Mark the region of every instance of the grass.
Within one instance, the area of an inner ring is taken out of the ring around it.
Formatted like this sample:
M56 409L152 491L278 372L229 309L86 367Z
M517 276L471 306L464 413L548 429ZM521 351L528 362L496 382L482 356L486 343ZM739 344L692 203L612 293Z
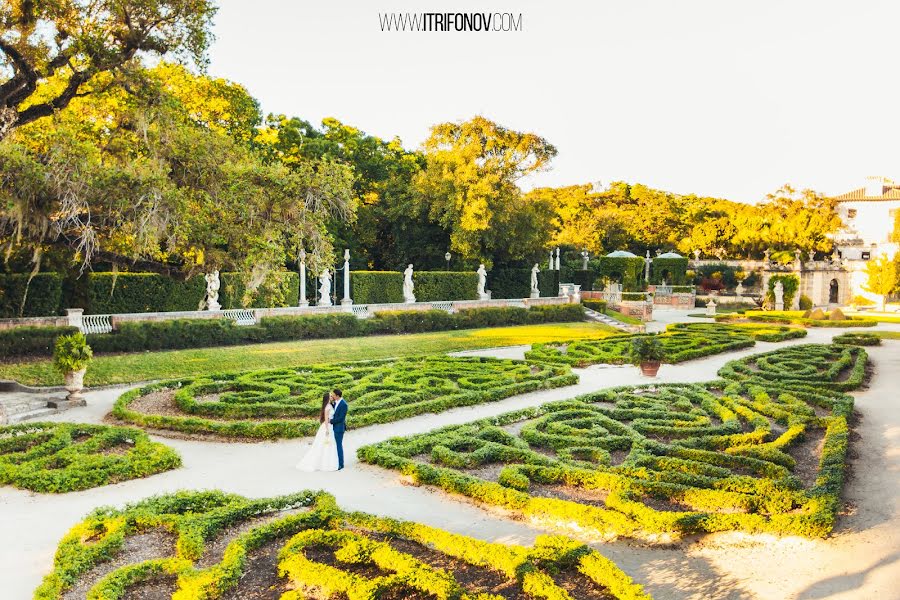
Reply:
M866 332L877 336L883 339L900 340L900 332L894 331L872 331L870 332Z
M884 323L900 323L900 315L893 313L874 312L868 311L863 312L855 311L845 310L845 315L868 320L872 320Z
M626 324L633 325L643 325L643 321L641 319L630 316L611 309L606 308L605 314Z
M210 372L260 369L329 362L385 358L547 342L565 340L600 338L621 332L608 326L596 323L557 323L400 335L297 341L225 347L97 356L89 368L84 382L89 386L132 383L153 380L188 377ZM64 379L53 367L50 359L0 364L0 379L11 379L27 385L61 385Z

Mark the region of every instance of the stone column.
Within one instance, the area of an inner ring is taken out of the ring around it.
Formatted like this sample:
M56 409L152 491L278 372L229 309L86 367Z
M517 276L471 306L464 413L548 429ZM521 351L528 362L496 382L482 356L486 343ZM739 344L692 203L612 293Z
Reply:
M83 330L83 317L84 309L80 308L71 308L66 310L66 314L68 321L68 325L73 327L77 327L79 330Z
M350 294L350 267L349 258L350 256L349 249L345 249L344 258L344 296L341 302L342 305L348 307L353 304Z
M550 253L550 257L549 261L548 270L554 270L554 253L552 249L551 249Z
M556 249L556 261L555 270L558 271L560 270L560 249L558 246Z
M306 295L306 266L305 262L306 258L306 253L304 249L301 249L299 257L300 257L299 274L300 280L299 303L300 308L309 306L309 302Z

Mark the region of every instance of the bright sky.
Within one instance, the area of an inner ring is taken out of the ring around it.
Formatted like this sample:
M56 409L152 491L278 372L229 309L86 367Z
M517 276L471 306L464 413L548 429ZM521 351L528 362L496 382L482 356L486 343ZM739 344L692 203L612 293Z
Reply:
M529 185L558 185L625 180L672 191L755 201L787 182L835 195L863 185L867 174L900 178L900 81L897 38L900 4L895 0L836 1L826 0L757 0L753 2L710 0L481 1L433 0L220 0L210 72L244 84L267 112L284 113L318 123L328 115L385 139L399 136L407 147L418 147L435 123L467 119L478 113L511 128L535 132L552 142L559 151L550 171L537 176ZM523 32L381 32L378 12L509 12L522 14Z

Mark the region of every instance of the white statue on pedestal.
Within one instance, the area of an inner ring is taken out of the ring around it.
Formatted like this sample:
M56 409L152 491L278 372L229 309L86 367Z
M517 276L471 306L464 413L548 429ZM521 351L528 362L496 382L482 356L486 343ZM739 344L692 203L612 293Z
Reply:
M533 298L538 298L540 295L538 284L538 273L540 272L539 265L535 263L531 271L531 278L530 283L531 289L530 296Z
M782 282L779 280L775 282L773 290L775 302L775 310L784 310L784 287Z
M485 290L486 282L486 277L487 273L483 262L479 267L477 271L478 277L478 282L477 293L480 300L485 300L489 299L489 297Z
M326 269L319 275L319 280L320 284L319 289L319 297L318 306L332 306L331 295L331 285L332 281L330 271Z
M809 250L808 253L808 260L809 262L813 262L815 257L815 250Z
M214 272L206 274L205 278L207 285L206 300L207 306L207 310L212 311L217 311L221 309L221 306L218 300L220 284L219 270L215 270Z
M409 264L404 273L403 294L405 303L415 303L416 301L414 294L413 272L413 265Z

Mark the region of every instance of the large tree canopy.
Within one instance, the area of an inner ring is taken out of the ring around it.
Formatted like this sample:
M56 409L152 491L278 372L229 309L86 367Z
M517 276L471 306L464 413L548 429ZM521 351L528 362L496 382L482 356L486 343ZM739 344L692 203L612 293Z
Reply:
M420 200L428 209L430 218L441 225L449 232L452 249L470 259L482 258L490 263L501 263L529 258L546 246L550 233L547 224L552 215L549 206L539 199L527 200L517 184L523 177L546 169L557 150L537 134L512 131L478 115L467 122L440 124L432 128L430 136L423 144L427 162L426 169L416 177Z
M254 273L257 283L266 273L293 260L301 246L310 252L314 268L320 260L329 265L332 248L326 225L330 217L352 213L352 171L328 160L301 160L288 167L278 161L265 160L247 141L260 117L255 103L239 85L192 74L174 65L161 65L153 70L139 73L123 86L107 86L108 73L92 80L90 93L54 116L20 128L0 146L0 237L9 249L32 248L37 259L46 247L66 247L84 266L99 261L186 277L200 270L232 268Z
M74 99L90 91L86 86L96 75L113 71L127 64L142 52L163 56L169 54L203 65L210 38L209 28L215 9L211 0L31 0L1 0L0 5L0 140L4 139L14 128L48 116L65 107ZM43 84L52 77L58 81L51 93L42 93Z

